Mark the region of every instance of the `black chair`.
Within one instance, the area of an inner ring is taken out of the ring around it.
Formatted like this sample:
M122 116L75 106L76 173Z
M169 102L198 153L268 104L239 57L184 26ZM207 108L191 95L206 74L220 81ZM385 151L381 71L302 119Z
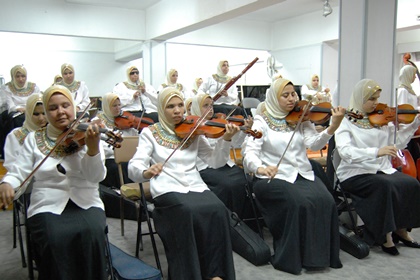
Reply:
M249 221L253 221L255 224L255 228L251 226L251 228L257 229L258 233L263 240L264 238L262 228L264 224L264 220L258 209L256 202L256 197L253 188L254 175L251 173L246 173L245 171L245 177L246 175L247 182L245 186L245 190L248 198L249 198L251 207L252 209L253 217L249 218L243 218L242 220L248 224L250 227Z

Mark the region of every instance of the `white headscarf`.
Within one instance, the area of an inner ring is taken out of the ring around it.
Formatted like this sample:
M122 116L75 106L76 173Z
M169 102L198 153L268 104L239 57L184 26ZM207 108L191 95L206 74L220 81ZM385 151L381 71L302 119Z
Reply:
M273 117L278 119L282 119L286 117L289 113L288 111L285 111L281 109L279 104L279 100L285 87L290 84L290 86L294 84L290 81L285 79L279 78L272 83L267 94L265 104L266 111Z
M21 88L18 84L15 77L18 72L27 76L27 72L26 68L22 65L15 65L11 70L11 76L12 82L14 85L16 89L22 89L27 87L28 80L27 82L27 79L25 83Z
M166 87L166 88L162 90L163 91L159 93L158 98L158 108L159 122L164 129L170 134L175 134L174 130L175 126L167 120L166 116L165 115L165 110L166 106L171 99L175 97L179 97L181 100L185 100L183 95L180 91L173 87Z
M215 79L217 81L221 83L225 83L232 78L226 74L223 73L222 68L222 67L225 62L229 63L228 62L227 60L220 60L217 67L217 73L215 74L213 74L213 76Z
M143 83L142 82L140 78L140 77L139 75L139 80L138 80L136 84L136 82L132 82L130 77L130 73L135 70L138 71L139 71L137 67L135 66L131 66L126 69L127 82L128 84L137 86L141 84L139 83Z
M201 108L204 102L207 98L210 98L211 100L211 96L207 94L202 93L197 95L192 98L191 113L191 115L193 115L201 117L202 115Z
M59 83L61 83L67 87L71 87L72 86L76 83L75 75L74 66L68 63L64 63L66 64L62 64L61 69L61 76L64 77L64 73L66 70L70 70L74 75L73 81L69 84L66 83L64 79Z
M72 104L74 111L74 116L76 116L76 106L75 106L73 98L70 91L65 87L60 85L53 85L46 89L43 95L43 101L45 113L47 110L48 103L53 94L57 94L56 93L64 95L70 102ZM47 131L48 137L53 140L56 140L59 135L63 133L63 131L53 126L50 119L48 119L48 114L46 114L47 120L48 120Z
M111 111L111 108L115 100L119 99L119 96L116 94L112 92L111 92L104 94L102 101L102 109L104 114L108 119L113 120L114 120L115 116L114 117Z
M30 131L34 131L40 128L37 124L33 122L32 117L35 110L36 106L40 104L42 105L43 103L42 99L43 97L41 93L32 93L28 98L26 102L25 119L25 120L22 126Z
M176 72L178 71L175 69L170 69L167 74L166 80L167 78L167 84L168 86L172 86L176 85L176 83L172 83L171 80L171 76Z
M402 87L406 89L411 94L416 95L416 94L412 88L411 83L412 85L414 75L415 75L417 70L414 66L410 65L404 65L400 70L399 79L400 83L399 87Z
M360 81L359 81L354 88L350 99L349 109L354 111L366 113L363 109L363 104L367 102L369 98L373 96L377 91L382 91L381 87L379 86L377 82L371 79L364 79Z

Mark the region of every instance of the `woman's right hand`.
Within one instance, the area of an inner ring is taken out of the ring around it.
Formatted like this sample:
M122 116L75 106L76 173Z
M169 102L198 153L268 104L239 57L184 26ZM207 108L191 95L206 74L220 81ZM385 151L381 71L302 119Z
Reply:
M10 203L12 203L14 196L15 193L13 187L8 183L4 182L0 184L0 209L3 208L7 208Z
M163 167L163 163L156 163L158 164L154 164L147 169L143 172L143 177L146 179L150 179L154 177L159 175L162 171Z
M397 155L398 149L396 147L392 146L384 146L378 150L377 157L388 156L397 157Z
M257 175L264 175L271 178L275 176L277 174L278 168L275 166L269 166L265 167L259 167L257 170Z

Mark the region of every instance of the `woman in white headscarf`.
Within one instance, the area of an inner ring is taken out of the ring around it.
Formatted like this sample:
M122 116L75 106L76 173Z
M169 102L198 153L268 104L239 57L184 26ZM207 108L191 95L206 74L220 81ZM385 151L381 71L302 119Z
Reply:
M47 124L44 108L42 100L42 94L38 93L34 93L27 99L26 106L25 115L25 120L22 127L16 128L10 132L6 138L5 147L5 156L4 167L9 170L8 166L12 165L15 161L19 154L22 148L25 139L29 133L43 127Z
M170 69L167 74L166 79L166 83L162 83L159 87L157 91L158 95L164 88L169 87L173 87L179 90L184 96L185 88L181 83L178 83L178 71L175 69Z
M302 269L320 269L328 267L337 268L342 267L339 257L339 239L338 216L334 199L320 178L315 175L306 153L306 149L319 150L327 144L344 117L345 109L340 107L332 109L331 125L325 130L319 133L315 130L315 126L308 120L302 122L299 127L287 124L286 117L294 108L297 94L292 83L288 80L280 78L274 81L270 87L265 103L265 110L255 117L252 128L262 132L263 137L255 140L248 138L243 151L245 169L255 174L254 190L258 206L273 237L274 242L274 255L271 262L275 268L294 274L300 274ZM276 166L281 158L280 166Z
M102 99L102 111L100 111L92 121L94 121L98 119L102 121L102 122L106 128L112 130L116 129L121 132L122 136L138 136L139 132L136 128L128 128L122 129L117 127L115 123L115 118L123 114L121 103L119 98L117 94L110 92L104 95ZM114 148L104 141L102 140L101 142L103 146L105 153L106 160L105 164L107 168L107 174L105 179L100 183L106 186L112 188L120 188L120 183L118 169L117 165L114 159ZM128 178L127 171L127 163L122 165L123 168L124 182L131 182Z
M247 183L244 170L236 165L236 163L229 158L229 159L223 167L215 168L200 159L197 159L197 167L203 180L207 185L231 211L237 213L241 219L250 218L252 215L252 209L247 196L246 190L244 187ZM207 115L206 120L212 120L214 114L212 106L213 102L212 98L207 94L199 94L192 98L191 115L200 116L208 110L210 111ZM240 147L244 141L246 134L243 132L239 132L232 137L231 147ZM252 125L252 118L244 119L244 122L242 128L250 129ZM221 138L209 138L208 141L214 147ZM229 181L225 179L229 177Z
M412 87L412 83L413 83L416 77L416 73L417 69L411 65L406 65L401 68L399 78L399 84L398 88L397 97L398 104L409 104L413 106L416 110L420 108L419 105L418 98Z
M369 245L380 244L383 251L392 255L400 254L395 246L400 241L410 247L420 248L419 244L413 240L407 232L407 228L420 227L420 185L417 179L413 178L394 169L391 164L390 157L396 157L398 149L404 148L417 128L420 124L418 117L411 124L401 125L397 133L396 143L394 140L395 126L391 123L377 128L369 122L368 114L374 111L379 102L380 94L382 90L378 83L370 79L363 79L356 84L351 97L349 108L364 115L363 119L352 121L344 119L335 136L336 147L342 160L337 170L337 175L344 190L350 193L357 213L363 221L365 226L363 234L363 238Z
M159 121L157 111L157 94L155 90L152 86L147 84L142 80L140 79L139 72L138 68L135 66L131 66L126 69L127 80L119 83L114 87L113 92L117 94L120 99L123 110L131 113L138 117L146 116L147 117L153 119L154 123Z
M31 236L31 241L38 273L40 279L107 279L106 270L105 247L105 232L106 220L103 204L99 195L98 184L106 175L104 152L100 143L100 133L97 125L88 125L85 134L85 145L69 150L61 145L51 152L60 136L76 118L75 106L71 93L67 88L60 86L52 86L43 93L43 102L48 122L47 126L39 130L29 133L24 142L21 152L13 165L9 166L7 174L3 178L0 184L0 203L7 205L12 202L16 190L36 166L43 162L34 175L33 186L30 196L30 204L27 210L27 223ZM47 154L51 155L45 160Z
M313 104L317 104L323 102L331 102L332 100L330 89L321 85L319 75L315 74L311 76L311 83L302 85L301 90L302 99L305 100L310 100Z
M160 122L143 129L139 141L137 152L129 163L129 177L136 182L142 182L150 180L151 193L155 203L155 209L153 215L156 230L163 242L168 263L170 279L235 279L228 212L222 202L208 188L201 178L196 166L197 157L217 168L224 165L229 157L230 139L238 131L236 126L226 125L226 132L216 148L212 148L204 136L192 136L183 146L174 153L174 149L181 143L182 138L178 137L175 132L175 126L183 121L184 113L184 97L176 88L168 87L158 94L158 110Z
M76 112L80 112L84 110L90 104L89 91L87 86L84 81L79 81L75 79L75 71L73 65L66 63L61 65L61 72L62 80L54 83L57 85L61 85L65 87L70 91L75 102Z
M235 84L231 86L228 90L223 90L227 82L233 78L228 76L229 68L229 62L226 60L221 60L218 64L216 73L204 80L200 88L201 91L208 94L213 98L221 90L221 97L217 99L214 103L214 107L215 113L221 112L227 115L232 111L230 110L236 109L233 114L236 115L244 115L243 110L236 106L239 104L239 100L238 91Z

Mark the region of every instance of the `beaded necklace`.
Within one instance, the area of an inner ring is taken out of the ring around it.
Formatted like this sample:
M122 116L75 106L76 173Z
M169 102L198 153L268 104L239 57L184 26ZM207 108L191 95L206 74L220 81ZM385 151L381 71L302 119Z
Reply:
M278 132L289 132L294 131L294 130L296 126L294 125L289 125L285 119L286 118L280 119L275 118L270 115L269 115L267 111L264 111L262 116L265 121L271 130Z
M13 133L18 140L18 142L22 145L25 139L29 133L30 132L27 128L23 127L20 127L22 128L13 131Z
M158 144L165 147L172 149L176 149L180 144L182 140L183 139L174 134L170 134L164 129L163 128L159 122L149 126L153 136ZM193 136L182 146L181 150L188 148L194 141L196 137L197 136Z
M12 93L17 96L23 97L31 95L34 92L36 85L35 83L29 82L27 83L27 87L19 89L18 90L12 82L10 82L6 84Z

